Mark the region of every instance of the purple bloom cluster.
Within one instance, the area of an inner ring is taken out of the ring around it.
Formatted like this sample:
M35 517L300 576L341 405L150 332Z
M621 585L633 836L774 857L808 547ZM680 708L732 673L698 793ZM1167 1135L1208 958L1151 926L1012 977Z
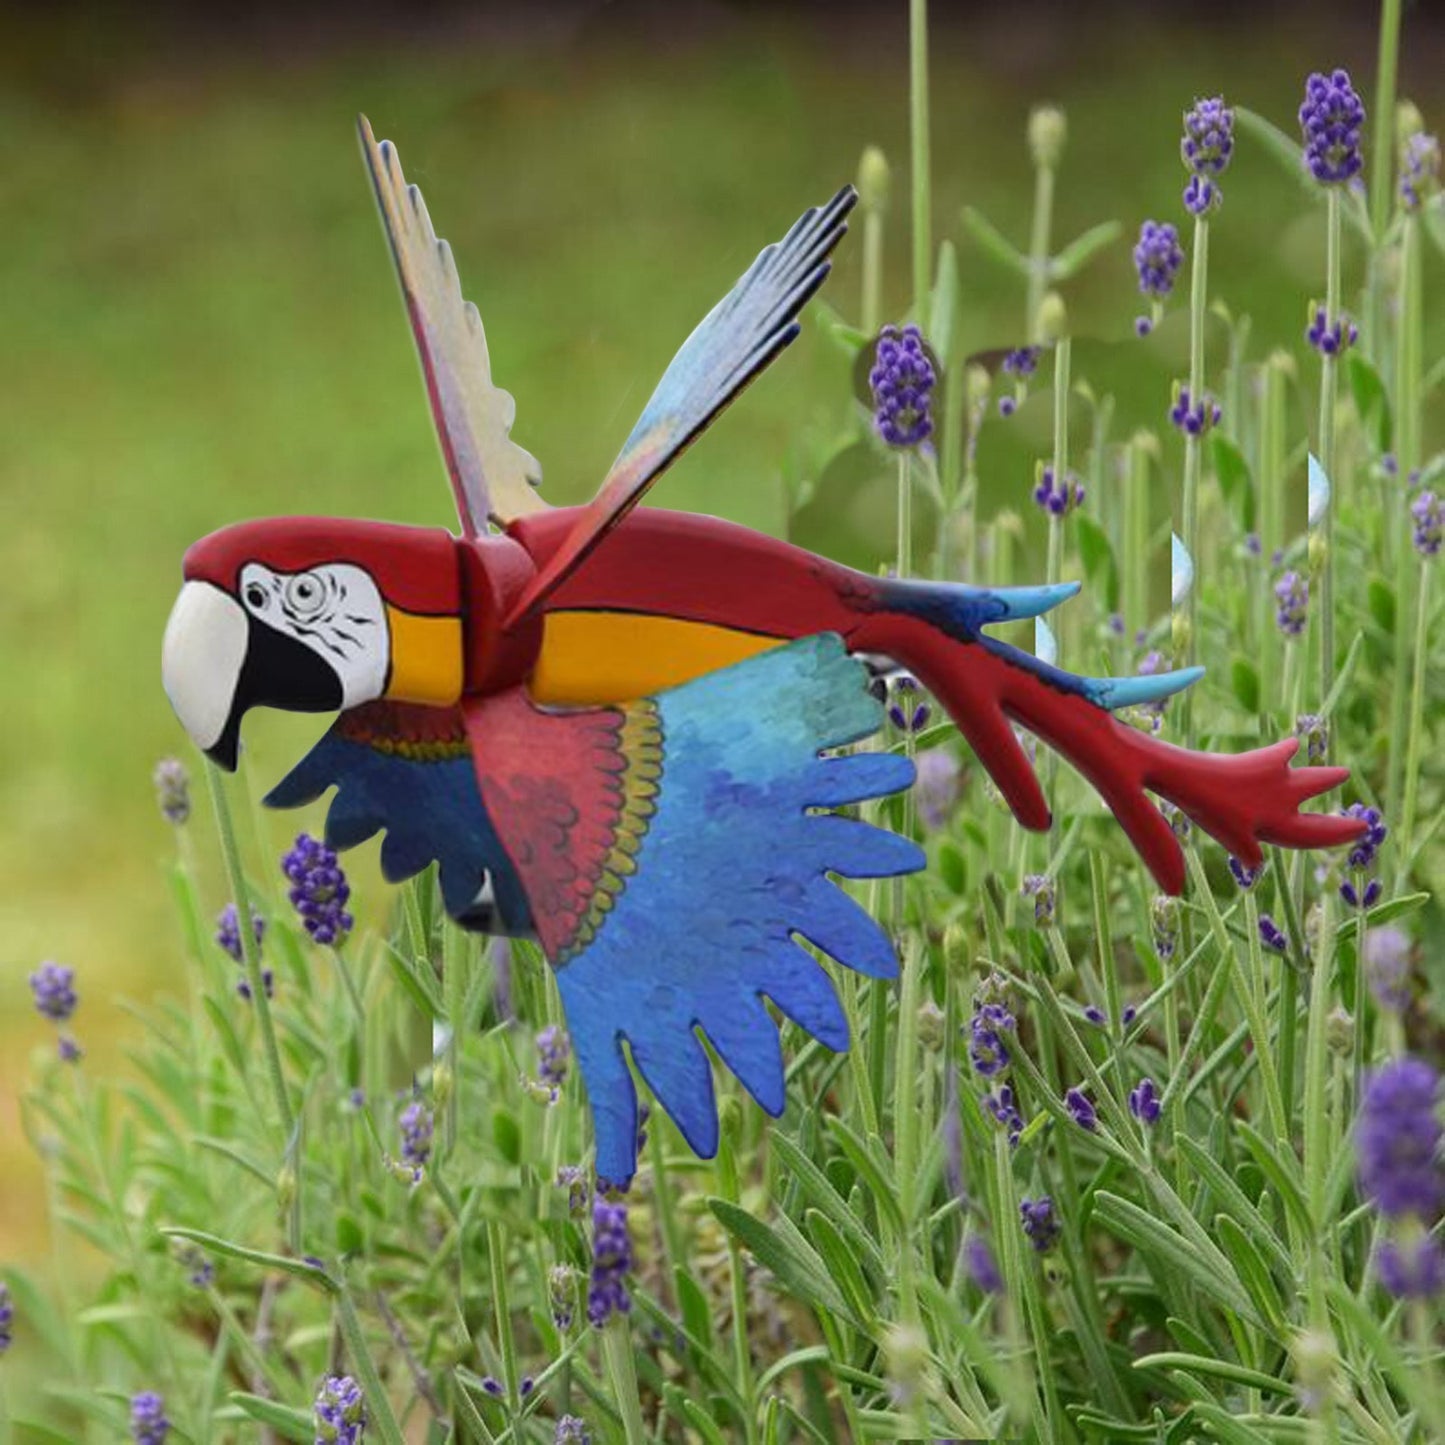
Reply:
M209 1287L215 1280L215 1268L208 1256L201 1250L193 1246L183 1246L177 1256L178 1262L187 1270L189 1283L195 1288L202 1289Z
M1410 509L1413 526L1412 543L1421 556L1432 557L1439 553L1445 538L1445 500L1430 489L1422 492L1411 502Z
M1169 420L1174 427L1187 435L1202 436L1222 420L1222 409L1213 397L1206 393L1197 403L1192 401L1189 388L1181 385L1176 398L1169 412Z
M1281 632L1288 636L1298 636L1303 633L1307 621L1309 597L1309 581L1303 574L1292 570L1286 572L1275 585L1274 590L1276 601L1276 623Z
M344 872L339 865L336 852L318 839L304 833L298 836L292 849L281 859L283 872L292 885L288 895L313 941L324 945L339 946L353 927L354 919L345 908L350 896L350 889Z
M1183 202L1187 210L1195 216L1202 216L1223 200L1220 191L1212 178L1221 175L1229 165L1234 145L1234 111L1226 106L1221 96L1196 100L1194 105L1183 117L1184 134L1181 143L1181 159L1191 174L1183 195Z
M1288 941L1286 935L1269 913L1259 915L1258 930L1262 945L1273 952L1283 955L1288 952Z
M1355 344L1358 338L1358 327L1346 316L1336 318L1332 325L1326 308L1322 306L1315 306L1312 319L1304 334L1308 344L1323 355L1332 356L1341 354Z
M947 747L924 749L915 759L916 773L914 797L922 823L929 831L936 831L946 824L961 792L961 767L958 760Z
M165 1415L164 1401L161 1395L153 1391L145 1391L135 1395L131 1401L130 1432L137 1445L163 1445L172 1425Z
M985 1293L993 1294L1001 1291L1003 1287L1003 1278L987 1241L981 1235L971 1235L964 1246L965 1266L969 1277L976 1286Z
M1445 1290L1445 1255L1435 1237L1420 1237L1413 1245L1388 1240L1382 1242L1375 1252L1374 1263L1382 1285L1392 1296L1402 1299L1429 1299Z
M1056 890L1052 878L1045 874L1032 874L1025 877L1021 886L1021 894L1033 900L1035 925L1046 928L1054 922L1056 903Z
M1340 886L1340 895L1348 906L1370 908L1378 901L1382 889L1379 880L1373 876L1379 850L1387 837L1389 830L1378 809L1357 803L1341 811L1343 816L1363 821L1368 829L1353 845L1347 859L1348 865L1353 872L1353 877L1346 877Z
M899 731L914 733L922 731L931 718L931 708L916 678L903 672L890 679L888 690L889 697L888 716L891 723Z
M1038 481L1033 491L1033 499L1040 508L1054 516L1064 517L1083 504L1087 492L1079 476L1074 471L1067 471L1061 482L1056 484L1053 467L1045 466L1040 471Z
M1294 735L1305 743L1306 759L1311 764L1323 763L1327 755L1329 743L1328 721L1316 714L1302 714L1297 717L1294 726Z
M612 1203L599 1196L593 1204L593 1260L589 1279L587 1308L589 1323L598 1327L605 1325L614 1314L625 1314L631 1310L631 1298L626 1285L626 1277L632 1267L632 1254L626 1205L621 1202Z
M1360 134L1365 118L1365 107L1354 89L1347 71L1338 68L1328 76L1316 72L1309 76L1298 115L1305 146L1305 161L1315 179L1322 184L1337 184L1349 181L1363 169Z
M1139 237L1133 252L1133 259L1138 275L1138 286L1142 294L1158 299L1164 298L1172 291L1176 277L1185 259L1176 228L1172 224L1146 220L1141 225Z
M1079 1087L1071 1087L1064 1096L1065 1106L1075 1122L1086 1131L1093 1132L1097 1130L1097 1109Z
M13 1330L14 1312L8 1284L0 1280L0 1355L4 1354L10 1347L13 1342Z
M1412 965L1410 941L1403 931L1393 926L1368 929L1364 945L1364 959L1367 983L1373 997L1381 1007L1395 1013L1403 1013L1409 1006L1411 998L1410 979Z
M217 943L237 964L243 964L244 960L238 910L234 903L228 903L218 916L215 937ZM252 913L252 931L258 950L262 944L266 927L265 919L258 914ZM274 994L274 975L271 969L263 967L262 974L263 985L268 1000ZM243 978L237 983L236 990L242 999L250 1000L253 995L249 979Z
M1401 201L1407 211L1418 212L1439 189L1441 162L1441 146L1436 136L1420 132L1416 132L1407 137L1402 148L1399 185Z
M985 1095L981 1101L981 1107L1005 1129L1009 1146L1016 1147L1024 1125L1024 1120L1019 1110L1013 1090L1005 1083L994 1093Z
M575 1290L573 1269L566 1265L553 1265L548 1273L548 1292L553 1322L558 1330L564 1332L571 1328L575 1312Z
M1084 1016L1091 1023L1099 1027L1106 1027L1109 1021L1108 1016L1103 1009L1095 1005L1088 1005L1084 1011ZM1133 1022L1137 1015L1137 1010L1135 1006L1129 1005L1122 1010L1120 1022L1122 1027L1127 1027Z
M1160 1117L1162 1105L1155 1085L1151 1078L1145 1076L1128 1094L1128 1103L1131 1113L1147 1126L1154 1126Z
M1037 1253L1047 1253L1055 1246L1062 1228L1055 1215L1054 1206L1051 1196L1042 1196L1036 1200L1026 1196L1020 1200L1019 1207L1023 1230Z
M582 1419L573 1415L567 1414L559 1417L555 1428L553 1445L591 1445L591 1436Z
M78 1004L78 997L73 988L74 971L71 967L47 961L29 976L29 981L37 1011L44 1017L58 1024L70 1020Z
M163 817L174 826L181 826L189 819L191 808L189 789L189 775L183 764L176 758L164 758L157 763L152 776L158 804Z
M1150 916L1153 946L1157 957L1162 960L1170 960L1176 951L1179 926L1178 905L1175 899L1169 895L1159 894L1152 899Z
M574 1165L560 1165L557 1170L556 1186L567 1190L569 1213L574 1217L580 1217L585 1211L591 1192L587 1177L583 1169Z
M1013 1033L1016 1029L1016 1020L1004 1005L997 1003L984 1003L977 1006L969 1025L969 1057L974 1068L983 1078L993 1078L1009 1066L1011 1054L1002 1037L1003 1033Z
M1356 1124L1356 1151L1360 1187L1380 1214L1390 1219L1412 1217L1429 1226L1435 1222L1445 1204L1445 1174L1439 1154L1444 1132L1436 1113L1441 1081L1433 1068L1422 1060L1406 1057L1388 1064L1369 1075Z
M538 1058L538 1074L543 1083L551 1088L554 1100L557 1092L565 1081L571 1054L571 1046L568 1034L556 1025L547 1025L536 1036L535 1042Z
M319 1386L313 1406L315 1445L359 1445L364 1435L367 1417L364 1397L360 1387L351 1376L327 1376Z
M402 1111L397 1122L402 1141L402 1160L412 1169L413 1183L419 1183L430 1155L434 1134L434 1117L432 1112L421 1100L413 1100Z
M1033 375L1037 369L1042 350L1040 346L1026 346L1008 351L1001 364L1004 373L1023 380Z
M919 327L910 323L900 331L894 326L884 326L877 343L874 365L868 376L874 404L874 423L879 434L890 447L909 448L919 445L932 434L931 395L936 380L933 366L925 351Z

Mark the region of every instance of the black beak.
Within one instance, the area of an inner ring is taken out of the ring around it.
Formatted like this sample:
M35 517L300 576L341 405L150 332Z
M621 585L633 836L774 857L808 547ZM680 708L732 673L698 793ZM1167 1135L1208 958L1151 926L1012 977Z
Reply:
M344 699L342 680L320 655L298 640L280 632L249 615L249 636L246 654L225 725L215 743L204 751L222 769L232 773L237 767L241 718L253 706L268 706L296 712L333 712L341 710Z

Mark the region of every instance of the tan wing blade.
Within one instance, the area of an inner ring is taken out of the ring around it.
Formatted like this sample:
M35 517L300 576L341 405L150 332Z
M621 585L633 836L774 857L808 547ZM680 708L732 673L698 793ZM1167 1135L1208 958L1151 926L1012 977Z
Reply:
M437 238L419 190L405 182L395 147L388 141L377 142L367 118L358 117L360 140L400 282L442 451L451 479L462 527L469 537L486 532L489 521L503 527L522 516L548 506L536 491L542 472L535 458L509 438L516 407L511 394L493 384L485 334L477 308L464 300L449 244Z

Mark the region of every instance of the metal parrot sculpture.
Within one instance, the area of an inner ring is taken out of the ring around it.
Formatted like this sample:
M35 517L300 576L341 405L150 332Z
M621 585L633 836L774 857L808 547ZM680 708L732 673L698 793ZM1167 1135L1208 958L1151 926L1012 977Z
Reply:
M1343 768L1289 767L1294 740L1237 756L1210 756L1171 746L1113 718L1113 708L1160 700L1194 681L1198 668L1154 677L1081 678L991 637L988 625L1043 614L1075 594L1077 585L993 589L869 576L720 519L636 507L673 460L799 333L798 312L823 282L855 197L848 187L765 250L681 347L591 503L551 508L539 494L537 462L509 437L515 402L493 382L483 325L396 154L361 119L362 148L396 266L463 532L303 516L239 522L193 544L163 645L163 685L191 739L222 767L235 768L242 715L253 706L340 713L329 732L266 799L280 808L306 804L335 787L325 831L333 846L350 847L385 829L380 865L399 882L436 862L447 912L467 929L536 937L554 969L595 1122L597 1173L620 1184L636 1170L636 1094L628 1058L701 1157L716 1151L718 1125L706 1042L770 1115L785 1106L783 1054L765 999L833 1050L847 1048L848 1026L826 974L800 941L869 977L895 977L898 964L887 934L830 879L906 875L926 862L916 844L835 810L909 788L914 764L890 752L839 752L877 732L883 719L863 656L906 667L938 698L1026 828L1047 829L1051 814L1014 725L1058 750L1101 794L1164 890L1177 894L1185 878L1180 842L1148 794L1169 800L1249 866L1265 842L1294 848L1343 844L1359 830L1352 820L1297 811L1348 776Z

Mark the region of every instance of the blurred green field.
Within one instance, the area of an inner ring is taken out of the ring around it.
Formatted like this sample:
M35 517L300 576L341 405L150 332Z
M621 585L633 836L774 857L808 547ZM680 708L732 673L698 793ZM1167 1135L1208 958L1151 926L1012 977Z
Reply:
M517 438L542 459L552 500L589 496L675 347L763 244L853 174L863 145L880 143L895 165L887 260L889 311L905 309L906 74L903 6L845 19L683 8L664 36L640 23L543 17L429 27L424 37L305 27L305 44L194 38L160 46L112 31L98 47L59 26L30 34L3 59L0 281L0 697L7 762L0 777L0 951L6 986L0 1240L7 1249L36 1235L39 1193L13 1104L33 1051L51 1043L30 1011L24 976L45 956L75 964L81 979L81 1042L104 1062L127 1026L114 997L165 988L181 954L162 873L174 841L153 807L152 762L183 744L158 682L158 645L188 542L246 516L309 511L447 524L451 505L352 128L358 109L396 143L486 320L496 375L518 398ZM1347 63L1364 88L1373 79L1373 7L1336 22L1271 11L1241 27L1158 28L1154 6L960 18L937 5L934 48L935 231L960 241L966 350L1016 341L1024 302L1017 283L964 240L958 214L966 201L1022 240L1030 204L1024 121L1035 100L1066 106L1071 134L1055 219L1059 238L1102 219L1179 218L1178 116L1195 95L1217 90L1290 126L1305 71ZM800 431L833 424L848 377L840 358L812 331L671 474L656 500L779 531L784 461ZM1322 230L1298 191L1246 140L1240 145L1211 249L1211 291L1253 317L1253 354L1296 341L1305 320L1288 272L1321 270ZM1128 241L1121 241L1066 291L1077 334L1124 340L1137 310ZM1437 127L1445 117L1445 37L1413 16L1402 84ZM267 717L247 725L256 786L274 782L313 727ZM1148 416L1168 406L1157 355L1140 347L1117 378ZM852 318L861 277L856 245L844 244L826 299ZM989 480L992 498L1025 502L1032 464ZM267 851L278 853L298 819L270 819ZM361 862L363 912L382 906ZM1426 355L1441 351L1438 305ZM1437 255L1426 288L1439 297Z

